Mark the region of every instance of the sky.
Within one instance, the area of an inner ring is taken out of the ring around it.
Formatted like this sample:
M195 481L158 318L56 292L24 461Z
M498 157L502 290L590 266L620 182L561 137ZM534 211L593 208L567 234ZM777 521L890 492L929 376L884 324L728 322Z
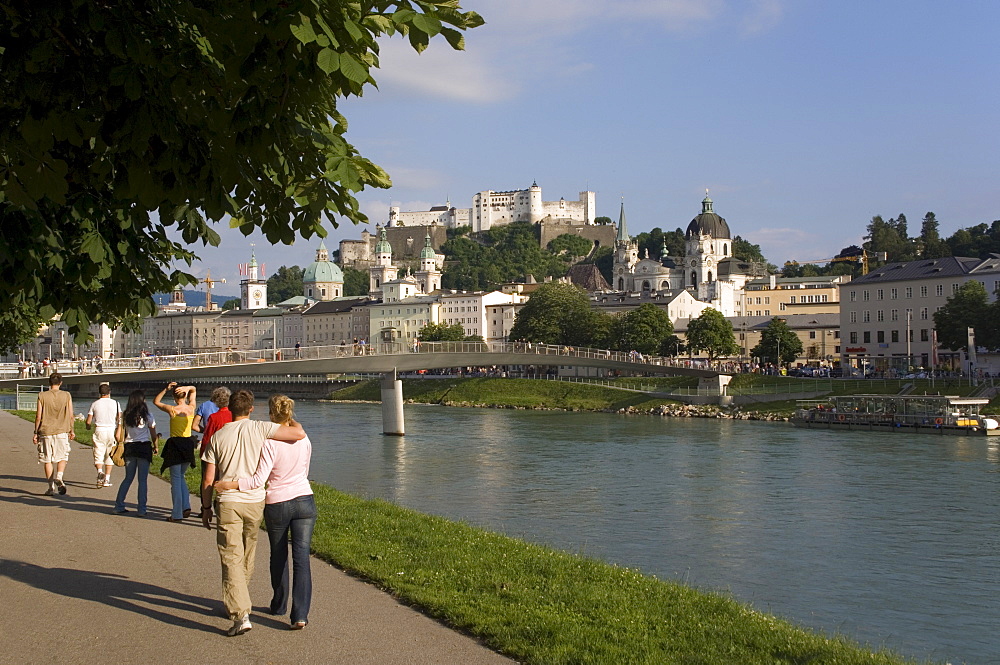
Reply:
M343 219L324 241L329 249L386 221L390 204L417 211L447 202L467 209L475 192L525 189L537 181L545 201L576 200L582 190L596 191L597 214L617 219L623 201L631 236L655 228L682 229L699 213L706 188L733 233L759 245L770 263L826 259L861 241L871 217L907 215L911 235L918 235L924 213L934 211L945 236L960 228L1000 219L1000 51L996 44L1000 2L990 1L648 0L463 0L462 8L479 12L487 24L466 33L466 51L454 51L440 38L419 56L399 37L382 42L377 88L339 105L349 122L347 140L391 175L393 188L366 190L357 197L372 223L362 229ZM238 293L238 264L248 261L252 247L269 276L281 265L305 266L314 260L317 239L274 247L254 236L219 227L224 242L217 248L196 248L195 275L228 279L215 292Z

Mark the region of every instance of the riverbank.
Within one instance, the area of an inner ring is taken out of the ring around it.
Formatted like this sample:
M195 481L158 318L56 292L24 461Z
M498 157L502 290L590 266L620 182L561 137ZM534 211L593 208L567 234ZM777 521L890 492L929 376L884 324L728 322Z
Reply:
M313 544L315 555L374 584L441 621L478 638L493 649L525 663L655 663L683 662L716 663L908 663L888 652L874 652L845 639L826 637L757 611L722 595L702 592L650 576L437 517L421 514L381 500L364 500L318 484L315 488L320 515ZM198 477L193 470L188 477L190 488L197 488Z

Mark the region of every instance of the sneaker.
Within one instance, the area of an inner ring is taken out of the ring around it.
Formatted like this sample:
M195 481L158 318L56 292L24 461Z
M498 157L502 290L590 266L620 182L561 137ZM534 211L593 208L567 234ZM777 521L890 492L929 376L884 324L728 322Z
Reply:
M307 622L302 620L291 623L290 628L292 630L300 630L304 628L307 624Z
M99 471L97 475L96 488L99 489L105 485L105 474L103 471Z
M67 491L65 484L61 479L55 481L56 483L58 494L65 495Z
M111 487L113 486L111 481L109 477L105 478L103 483L103 487Z
M50 487L44 492L44 496L51 496L55 495L55 491Z
M231 637L241 635L251 630L252 629L252 625L249 619L249 615L245 615L243 618L235 620L233 624L227 632L227 635Z

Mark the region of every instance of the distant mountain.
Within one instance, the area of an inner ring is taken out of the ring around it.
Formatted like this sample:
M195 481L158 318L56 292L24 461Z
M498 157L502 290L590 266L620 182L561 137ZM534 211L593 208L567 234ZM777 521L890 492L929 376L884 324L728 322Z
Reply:
M184 299L187 304L193 306L203 306L205 302L205 291L184 290ZM220 294L213 290L212 297L212 301L220 306L225 302L234 298L239 298L239 295L226 295ZM164 305L169 303L171 299L171 293L159 293L153 295L154 302L158 305Z

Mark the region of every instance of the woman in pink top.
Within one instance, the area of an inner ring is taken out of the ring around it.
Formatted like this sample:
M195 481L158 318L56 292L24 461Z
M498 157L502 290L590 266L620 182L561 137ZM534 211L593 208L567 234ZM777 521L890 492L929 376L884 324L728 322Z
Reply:
M313 494L308 478L312 445L308 437L293 444L268 439L263 446L259 463L254 476L233 481L216 481L213 486L217 491L235 489L243 490L256 489L267 483L264 513L270 544L270 570L273 595L270 605L270 614L283 615L286 611L289 592L288 552L289 532L291 536L293 579L292 590L291 629L296 630L306 627L311 601L310 545L317 515ZM269 399L270 421L280 424L294 424L294 401L283 395L274 395Z

